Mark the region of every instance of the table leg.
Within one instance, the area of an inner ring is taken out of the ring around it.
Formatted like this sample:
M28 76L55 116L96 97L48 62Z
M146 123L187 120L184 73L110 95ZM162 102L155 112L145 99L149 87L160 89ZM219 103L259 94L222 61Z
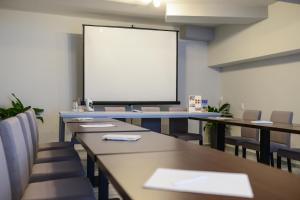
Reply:
M95 186L95 167L93 159L88 155L90 154L87 154L87 176L89 179L92 185Z
M64 142L65 140L65 124L62 117L60 115L59 120L59 142Z
M266 129L261 129L260 134L260 162L265 164L268 165L270 164L270 130Z
M225 151L225 124L221 124L217 123L217 149L221 151Z
M203 122L201 121L199 121L199 145L203 145L203 138L204 140L203 133Z
M108 200L109 192L108 184L108 180L105 174L106 173L104 173L100 171L102 170L98 169L99 175L99 180L98 195L98 199L101 200Z

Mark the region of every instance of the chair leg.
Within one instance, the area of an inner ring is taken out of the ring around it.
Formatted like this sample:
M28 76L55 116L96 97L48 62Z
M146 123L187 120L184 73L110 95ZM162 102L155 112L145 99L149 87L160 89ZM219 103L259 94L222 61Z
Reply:
M256 155L257 161L258 163L260 159L259 156L259 151L256 151Z
M277 155L277 168L280 169L281 169L281 156Z
M291 159L289 158L287 158L288 171L291 172L292 172Z
M243 158L247 159L246 158L246 148L243 147L242 150L242 154Z
M273 153L270 153L270 162L272 167L274 167L274 160Z
M239 146L237 144L235 147L235 155L238 156L239 154Z

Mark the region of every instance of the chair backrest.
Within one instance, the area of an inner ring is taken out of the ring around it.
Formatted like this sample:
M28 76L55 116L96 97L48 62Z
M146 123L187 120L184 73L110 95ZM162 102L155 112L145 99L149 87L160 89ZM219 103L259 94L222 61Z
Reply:
M24 137L27 150L28 158L29 156L28 162L30 173L31 175L31 169L33 165L35 157L35 155L32 142L32 136L31 132L28 118L26 114L25 113L21 113L17 115L17 117L21 125L23 134Z
M12 200L17 200L21 199L23 193L28 184L29 180L28 158L26 146L22 131L21 125L19 120L15 117L0 121L0 132L6 157L9 174L12 187L11 186L12 196Z
M258 129L243 127L241 129L241 136L244 137L248 138L252 138L258 141L259 139L259 131ZM242 118L245 120L253 121L260 120L261 118L261 111L257 110L245 110Z
M25 112L25 113L27 116L29 122L32 138L31 136L32 140L32 143L35 154L36 154L37 151L38 153L39 136L38 127L36 119L36 117L35 113L33 109L30 109Z
M12 198L11 188L9 174L6 157L5 154L2 141L0 136L0 178L0 199L7 200L11 200Z
M141 111L146 112L160 112L160 107L141 107Z
M281 123L288 124L292 124L293 118L293 112L285 111L273 111L271 115L271 119L270 120L275 123ZM270 134L270 140L273 142L288 145L286 146L290 147L290 133L285 133L277 131L271 131Z
M125 112L126 111L125 107L104 107L105 112Z
M174 107L169 107L169 109L167 109L171 112L186 112L187 110L187 108L186 107L172 106Z

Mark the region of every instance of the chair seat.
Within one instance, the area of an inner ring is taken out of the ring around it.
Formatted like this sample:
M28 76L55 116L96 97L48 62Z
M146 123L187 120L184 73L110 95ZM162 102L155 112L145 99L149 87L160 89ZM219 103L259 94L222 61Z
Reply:
M259 141L247 141L242 143L242 147L245 148L254 150L259 151L260 149L260 145ZM270 151L271 153L276 152L280 149L287 149L288 147L287 145L273 142L270 142Z
M176 138L187 141L192 140L197 140L202 139L202 135L201 134L189 133L172 133L172 137L173 136Z
M92 187L88 179L87 179L83 177L78 177L76 178L71 178L56 180L33 183L32 183L28 185L23 195L22 199L25 200L49 199L68 199L77 200L81 199L88 200L95 200L95 196L94 196Z
M247 142L250 141L248 142L255 141L253 142L257 141L253 138L249 138L238 136L226 136L225 139L225 143L228 144L237 146L241 145L243 142Z
M38 152L39 151L54 150L58 149L73 148L73 146L71 142L53 142L49 143L39 144Z
M295 160L300 160L300 150L299 148L295 149L297 148L291 148L289 149L279 149L278 152L278 156L285 157Z
M61 162L43 163L33 165L32 169L32 173L30 178L30 182L36 182L45 181L64 178L68 178L75 177L84 176L84 171L80 161L62 161Z
M70 160L80 160L80 159L76 151L72 149L59 149L61 150L56 150L42 151L37 153L37 155L35 163L39 163L54 162Z

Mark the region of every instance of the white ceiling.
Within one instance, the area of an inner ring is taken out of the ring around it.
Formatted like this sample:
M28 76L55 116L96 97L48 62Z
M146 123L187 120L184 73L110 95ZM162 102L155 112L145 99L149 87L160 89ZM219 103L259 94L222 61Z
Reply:
M208 6L212 5L220 7L224 5L228 6L232 6L236 9L243 8L262 8L267 9L267 6L276 0L161 0L162 4L160 8L155 8L152 4L144 5L143 0L0 0L0 8L12 9L28 11L39 12L88 17L101 17L106 16L139 20L143 20L164 22L167 17L166 10L166 5L170 4L179 6L183 5L182 9L184 8L196 6ZM176 17L169 21L169 23L176 23L179 18L178 24L189 24L189 21L183 20L183 18L189 20L191 16L187 16L190 14L185 10L175 11L182 14L177 15L175 12ZM192 23L190 24L207 25L206 21L207 13L203 14L199 12L194 16ZM224 19L219 22L221 16L217 16L217 18L210 19L209 24L214 25L227 23ZM234 18L243 19L245 16L236 15ZM256 19L261 21L261 17ZM243 20L238 22L243 24ZM235 24L236 19L232 20ZM232 19L230 15L228 19ZM240 10L239 13L243 13ZM195 12L191 14L195 15ZM245 21L244 23L250 23ZM223 3L226 1L226 4Z

